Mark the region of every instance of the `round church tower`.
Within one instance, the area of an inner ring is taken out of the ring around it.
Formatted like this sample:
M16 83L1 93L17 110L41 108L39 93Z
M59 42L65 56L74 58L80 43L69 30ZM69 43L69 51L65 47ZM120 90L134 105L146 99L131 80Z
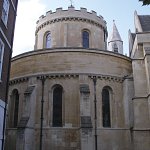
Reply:
M129 117L125 112L129 109L126 100L131 94L126 78L132 71L130 58L120 54L106 50L107 31L106 24L102 16L97 16L95 11L89 12L84 8L77 10L70 6L66 11L59 8L54 12L49 11L45 16L41 16L37 23L36 34L35 50L17 56L12 59L10 84L9 91L9 99L8 126L6 141L6 150L9 150L11 144L11 150L41 150L41 146L45 150L53 149L54 150L95 150L96 146L100 150L112 149L112 143L117 146L119 150L130 149L129 130L126 129L129 125Z
M102 16L97 16L96 12L92 11L93 12L87 12L86 8L81 8L81 10L75 10L74 7L69 7L68 10L62 10L62 8L60 8L56 9L56 12L54 12L50 11L46 13L46 16L41 16L37 22L36 35L35 49L51 48L62 47L76 47L93 48L105 50L106 48L106 43L107 33L106 22L103 18Z

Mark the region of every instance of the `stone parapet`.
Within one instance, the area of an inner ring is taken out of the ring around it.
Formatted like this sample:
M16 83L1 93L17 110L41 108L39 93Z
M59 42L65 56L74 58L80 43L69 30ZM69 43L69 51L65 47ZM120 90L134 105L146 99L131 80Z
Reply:
M42 27L47 25L53 23L61 21L68 21L66 20L75 21L83 21L81 22L85 21L85 22L94 24L98 26L100 26L105 29L106 29L106 22L102 16L100 15L99 17L95 11L88 12L86 8L80 8L80 10L75 10L75 8L73 7L68 7L68 10L64 10L61 8L57 8L55 12L49 11L45 14L47 15L42 15L40 16L38 21L37 22L37 28L36 32L38 32Z

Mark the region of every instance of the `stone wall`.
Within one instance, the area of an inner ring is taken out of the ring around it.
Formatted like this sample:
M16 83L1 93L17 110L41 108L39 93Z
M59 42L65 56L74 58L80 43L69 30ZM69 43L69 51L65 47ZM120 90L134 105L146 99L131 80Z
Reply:
M63 74L68 73L73 74L71 73L78 74L101 74L101 75L122 77L126 76L130 74L132 70L131 65L131 61L128 57L111 52L107 51L94 50L92 49L87 50L79 48L55 48L57 49L42 50L34 51L17 56L12 59L11 72L11 80L15 78L22 77L32 76L46 74L57 74L61 73Z
M16 136L13 137L17 141L17 149L38 150L40 137L40 123L42 91L42 84L41 80L45 78L44 88L43 125L43 144L44 150L48 150L50 148L57 150L72 150L90 150L95 148L95 131L97 131L98 149L108 149L114 144L118 150L124 150L132 145L131 138L130 126L129 122L130 118L130 114L125 114L129 109L129 100L132 95L127 89L130 84L125 79L132 72L130 59L125 56L106 51L94 50L88 50L76 48L69 49L57 48L58 49L40 50L27 53L14 57L12 61L10 86L9 91L9 104L11 101L11 94L14 89L17 89L19 93L19 121L20 123L24 116L29 117L25 126L16 130ZM63 88L63 101L62 116L63 122L62 127L52 127L52 119L53 89L54 85L61 85ZM111 128L104 128L102 124L102 89L109 86L112 90L110 100ZM95 120L94 116L95 112L94 103L94 88L93 77L96 77L96 88L97 112L97 118L96 122L97 126L95 126ZM9 128L8 135L14 130ZM9 112L8 120L11 120L11 115ZM107 140L110 144L104 145L104 144ZM28 141L29 137L33 141ZM30 87L34 87L32 91ZM126 84L126 89L123 88ZM124 95L124 90L127 93ZM30 106L27 109L26 106ZM15 147L11 149L15 150ZM29 105L27 103L29 101Z

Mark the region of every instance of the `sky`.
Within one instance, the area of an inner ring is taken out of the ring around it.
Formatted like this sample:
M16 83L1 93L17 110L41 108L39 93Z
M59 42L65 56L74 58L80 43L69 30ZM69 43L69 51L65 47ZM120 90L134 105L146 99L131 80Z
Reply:
M82 7L86 8L89 12L92 10L96 11L98 16L99 15L103 16L106 22L107 22L108 38L112 31L113 20L115 20L115 22L121 37L123 41L124 50L124 54L128 54L128 31L130 28L131 32L135 32L134 23L134 14L135 10L137 11L138 15L150 15L150 5L148 6L142 6L142 3L137 0L124 0L126 1L118 0L85 0L73 0L73 6L78 10ZM57 8L62 7L65 11L71 4L70 0L19 0L18 5L17 15L16 22L14 38L13 51L13 56L20 54L25 52L34 50L35 36L36 23L38 19L41 15L45 15L47 11L51 10L54 12Z

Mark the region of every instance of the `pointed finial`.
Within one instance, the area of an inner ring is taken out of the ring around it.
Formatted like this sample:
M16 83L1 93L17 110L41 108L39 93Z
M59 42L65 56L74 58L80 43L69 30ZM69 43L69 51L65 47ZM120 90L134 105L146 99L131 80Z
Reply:
M112 21L115 23L115 20Z
M72 8L73 6L73 0L70 0L71 6Z

